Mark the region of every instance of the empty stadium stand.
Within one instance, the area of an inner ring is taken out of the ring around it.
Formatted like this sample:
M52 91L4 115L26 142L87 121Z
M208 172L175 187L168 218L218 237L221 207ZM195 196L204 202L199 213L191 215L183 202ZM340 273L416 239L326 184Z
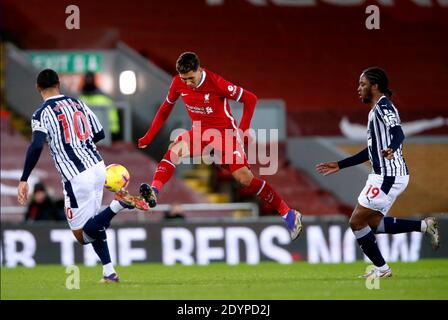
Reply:
M1 7L5 13L2 25L23 47L36 49L113 47L114 41L119 38L169 72L174 73L174 63L180 52L193 49L200 55L204 65L254 92L261 98L283 98L290 113L288 131L290 135L340 135L338 124L343 115L348 115L351 121L365 122L365 112L357 99L356 88L360 71L374 64L384 67L390 75L391 87L395 91L394 100L400 106L402 119L408 121L448 114L443 103L448 100L448 92L440 89L440 84L448 83L448 66L445 61L448 54L448 7L437 1L429 1L431 6L424 6L412 1L397 0L388 6L381 6L381 22L379 30L367 30L365 26L365 5L342 6L326 1L315 1L312 6L280 5L281 1L257 1L262 5L255 5L248 1L218 1L218 5L207 5L208 1L151 1L115 2L111 6L108 1L77 1L82 17L80 30L72 31L64 29L68 1L4 0ZM447 133L447 126L424 133Z

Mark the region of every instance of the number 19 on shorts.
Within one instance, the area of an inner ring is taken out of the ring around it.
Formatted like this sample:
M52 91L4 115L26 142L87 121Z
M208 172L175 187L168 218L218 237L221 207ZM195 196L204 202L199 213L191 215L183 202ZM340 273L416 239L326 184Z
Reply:
M371 200L372 199L378 196L380 192L380 189L376 187L375 187L371 184L370 184L368 189L366 193L364 194L367 196L371 195L370 196Z

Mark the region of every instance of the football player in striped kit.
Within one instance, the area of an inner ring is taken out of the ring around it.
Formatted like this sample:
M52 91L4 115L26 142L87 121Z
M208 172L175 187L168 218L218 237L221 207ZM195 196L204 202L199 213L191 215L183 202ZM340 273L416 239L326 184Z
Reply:
M316 170L323 175L333 174L344 168L360 164L370 160L372 167L372 171L369 175L365 186L358 198L358 203L352 214L349 223L362 250L375 266L362 277L389 277L393 275L391 269L385 261L376 243L375 233L385 233L389 234L404 233L416 231L428 234L435 250L439 245L439 233L436 218L428 217L423 220L400 219L393 217L388 217L387 214L396 199L406 189L409 179L409 172L402 152L404 136L400 123L398 111L390 99L392 93L388 86L388 78L384 70L376 67L365 69L360 77L358 91L360 99L371 107L368 118L367 133L367 147L355 155L337 162L331 162L321 163L316 166Z
M103 282L119 282L118 277L111 260L107 243L106 230L109 226L112 219L120 210L136 208L144 210L150 209L142 197L134 197L125 191L117 192L116 197L104 211L100 211L106 174L105 165L101 156L94 144L105 137L104 131L98 119L86 104L79 100L60 94L60 88L59 78L56 72L50 69L45 69L38 74L36 88L45 102L33 113L31 122L32 132L32 141L27 151L23 172L18 188L18 200L21 205L26 205L29 189L27 180L38 161L45 142L48 142L49 150L54 161L55 165L61 176L64 190L66 219L75 237L81 245L91 244L103 264Z

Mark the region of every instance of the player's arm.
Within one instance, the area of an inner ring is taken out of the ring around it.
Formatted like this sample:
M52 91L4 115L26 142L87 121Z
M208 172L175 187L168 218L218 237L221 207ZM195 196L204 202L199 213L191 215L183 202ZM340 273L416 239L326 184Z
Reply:
M405 138L405 136L401 126L396 126L392 128L391 127L390 131L392 138L390 145L387 147L393 150L395 152L400 146L403 142Z
M404 134L402 130L401 126L395 126L389 129L389 131L392 136L391 142L388 147L384 150L382 150L382 154L386 159L391 160L394 158L394 153L400 146L403 142L405 138Z
M247 90L243 90L241 87L242 93L241 98L238 100L245 105L244 106L242 118L239 125L239 128L244 132L250 128L251 119L252 119L255 107L256 107L257 99L256 95L251 92Z
M104 139L105 137L104 129L103 128L100 132L94 133L93 132L93 137L92 139L94 143L96 143Z
M170 104L166 99L159 108L153 121L150 127L144 136L138 140L138 147L143 148L147 147L151 142L156 134L157 134L168 118L171 113L173 109L174 104Z
M395 109L391 108L387 105L378 106L376 111L381 118L385 125L387 126L392 137L389 145L385 150L381 150L382 154L386 159L391 160L394 158L394 153L400 146L404 140L405 136L402 130L399 116L396 114Z
M240 131L241 130L244 137L248 137L249 136L244 134L250 127L251 120L253 116L254 111L257 102L257 98L255 94L238 86L237 86L223 78L219 76L216 79L216 84L219 89L225 98L235 100L236 102L240 102L244 104L243 113L239 126Z
M100 141L105 138L105 133L103 128L99 120L94 112L84 103L82 103L85 109L88 116L89 122L92 129L91 132L92 132L91 136L94 143L96 143Z
M38 161L40 157L46 139L47 133L37 130L33 132L32 141L27 151L26 156L23 172L20 181L18 189L18 200L21 205L26 204L28 196L28 185L27 181L31 173Z
M316 166L316 171L326 176L330 174L336 173L342 169L360 164L365 162L369 160L369 156L367 147L357 154L339 161L335 162L331 162L321 163Z
M146 148L150 144L154 137L159 131L162 127L168 118L171 113L176 102L179 96L179 94L176 89L177 85L177 81L175 76L172 82L165 100L159 108L153 121L150 127L147 131L143 137L138 140L138 148Z

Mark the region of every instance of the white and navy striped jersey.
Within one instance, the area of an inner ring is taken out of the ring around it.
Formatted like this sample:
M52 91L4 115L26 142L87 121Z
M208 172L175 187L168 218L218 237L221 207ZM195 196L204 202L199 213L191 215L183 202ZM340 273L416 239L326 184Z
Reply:
M47 134L47 140L50 152L56 167L62 177L63 181L68 181L80 173L96 164L102 160L101 156L98 152L92 139L94 134L100 132L103 128L95 114L82 101L63 95L59 95L48 98L36 112L32 115L31 126L33 131L37 130Z
M386 176L404 176L409 174L402 152L403 145L401 144L398 149L394 152L394 159L388 160L382 156L381 150L387 149L391 142L392 138L390 131L390 129L396 126L401 126L400 118L397 110L391 101L386 96L382 96L378 101L375 106L370 112L368 117L367 138L369 157L372 164L372 171L376 174Z

